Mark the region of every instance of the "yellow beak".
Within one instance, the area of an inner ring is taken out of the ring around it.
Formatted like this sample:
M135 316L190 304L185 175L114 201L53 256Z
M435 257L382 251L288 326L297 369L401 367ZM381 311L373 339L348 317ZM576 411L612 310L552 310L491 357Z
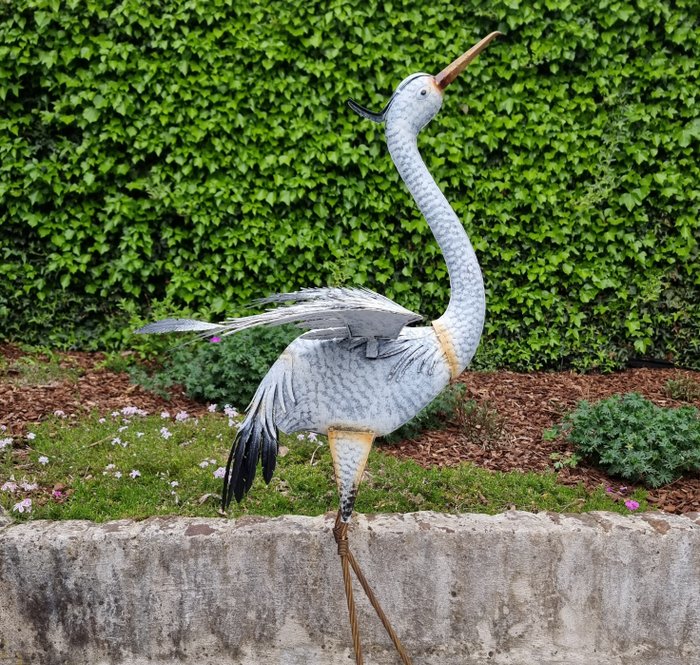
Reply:
M482 52L495 37L502 35L500 31L494 31L488 35L455 60L438 74L434 77L439 88L443 90L457 78L457 77L467 66L473 60Z

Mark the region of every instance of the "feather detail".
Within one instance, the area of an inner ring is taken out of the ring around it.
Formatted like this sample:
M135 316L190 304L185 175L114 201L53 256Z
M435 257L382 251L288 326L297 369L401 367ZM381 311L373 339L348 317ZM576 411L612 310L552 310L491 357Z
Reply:
M220 325L192 319L180 318L168 318L148 324L135 331L136 334L160 334L174 332L192 332L207 333L202 336L208 336L216 332L220 329Z
M309 331L303 335L305 339L336 340L351 338L365 341L375 339L397 339L405 325L421 321L423 317L372 291L360 288L339 288L310 288L290 293L276 294L253 302L257 305L280 305L259 314L228 319L221 323L215 324L192 319L170 318L149 324L134 332L141 334L158 334L174 332L196 332L203 338L215 335L226 336L255 327L268 327L292 324Z
M290 372L285 360L281 359L276 362L262 381L246 411L246 416L235 438L227 463L222 492L222 508L226 509L234 497L239 502L250 489L255 477L258 461L262 462L263 479L269 484L275 470L278 447L278 432L275 423L275 414L293 408L294 402Z
M310 288L291 293L276 294L253 302L258 305L280 304L285 306L276 307L259 314L226 320L220 324L219 333L224 336L257 326L277 326L291 323L312 332L305 334L305 339L322 339L371 338L396 339L404 326L422 320L421 316L406 309L389 299L367 289L366 288Z

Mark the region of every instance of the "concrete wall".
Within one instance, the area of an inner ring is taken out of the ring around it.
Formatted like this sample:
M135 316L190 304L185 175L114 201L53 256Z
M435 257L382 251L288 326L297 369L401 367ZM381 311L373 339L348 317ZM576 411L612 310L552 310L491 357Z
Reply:
M341 574L328 516L315 518L293 517L242 520L152 519L137 523L33 522L16 524L0 520L0 664L167 664L176 663L217 664L343 665L353 662ZM656 514L625 517L604 513L570 516L512 512L495 516L419 513L400 516L359 517L351 531L351 545L415 664L452 665L688 665L700 662L700 515L677 517ZM357 595L367 664L396 664L400 661L359 589Z

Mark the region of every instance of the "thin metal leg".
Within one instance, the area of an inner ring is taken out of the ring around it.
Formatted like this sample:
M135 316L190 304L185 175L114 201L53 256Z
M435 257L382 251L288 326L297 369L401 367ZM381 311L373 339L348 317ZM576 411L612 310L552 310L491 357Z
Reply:
M341 561L344 584L349 613L356 664L363 665L363 660L358 620L354 601L350 568L354 571L365 592L391 639L404 665L411 665L410 659L384 612L354 556L349 548L347 533L359 485L374 437L372 432L329 430L328 435L340 498L340 506L333 531Z

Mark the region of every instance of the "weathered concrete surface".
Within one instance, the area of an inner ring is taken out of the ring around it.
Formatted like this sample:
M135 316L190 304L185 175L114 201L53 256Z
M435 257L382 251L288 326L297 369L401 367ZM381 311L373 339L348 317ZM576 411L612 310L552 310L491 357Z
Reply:
M15 524L0 520L0 664L103 664L166 665L173 663L222 664L338 665L353 662L339 565L331 533L332 516L237 520L153 519L138 523L34 522ZM496 516L419 513L401 516L359 517L351 532L351 545L416 665L593 665L688 665L700 662L700 517L645 516L625 517L604 513L570 516L510 512ZM358 594L367 665L400 662L370 607Z

